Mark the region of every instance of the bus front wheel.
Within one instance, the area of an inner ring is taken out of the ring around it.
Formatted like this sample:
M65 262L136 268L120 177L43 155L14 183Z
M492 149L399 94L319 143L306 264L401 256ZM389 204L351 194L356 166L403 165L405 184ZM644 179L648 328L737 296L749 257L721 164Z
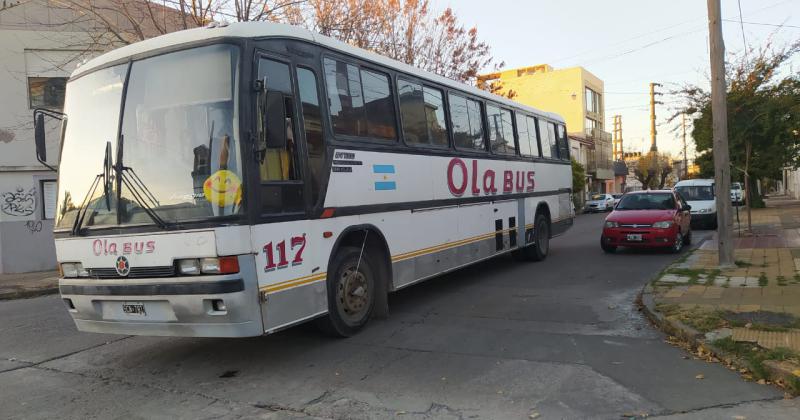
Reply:
M367 251L359 247L345 246L338 251L330 267L327 278L328 310L328 315L320 319L318 324L324 332L335 336L344 337L352 336L365 326L371 315L375 301L376 272Z
M550 226L548 219L544 214L538 213L535 218L534 229L534 234L535 238L534 243L528 245L523 248L513 251L513 256L519 260L526 261L540 261L545 260L549 252Z

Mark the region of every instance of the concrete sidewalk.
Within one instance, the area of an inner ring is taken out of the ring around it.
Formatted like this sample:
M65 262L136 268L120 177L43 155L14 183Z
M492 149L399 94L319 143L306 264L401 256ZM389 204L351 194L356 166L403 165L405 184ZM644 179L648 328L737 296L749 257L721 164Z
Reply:
M755 378L763 380L781 380L795 388L800 384L800 284L800 202L779 198L767 200L769 208L752 210L752 232L738 231L735 237L735 267L720 269L718 261L716 235L702 244L698 249L672 264L647 288L643 297L644 307L662 326L667 325L670 332L693 341L695 347L717 348L724 355L736 354L745 361ZM766 367L773 360L790 367L777 376L771 375ZM742 228L746 227L746 215L741 211Z
M0 300L4 300L33 297L58 292L58 272L54 271L46 271L42 272L37 272L14 274L0 274Z

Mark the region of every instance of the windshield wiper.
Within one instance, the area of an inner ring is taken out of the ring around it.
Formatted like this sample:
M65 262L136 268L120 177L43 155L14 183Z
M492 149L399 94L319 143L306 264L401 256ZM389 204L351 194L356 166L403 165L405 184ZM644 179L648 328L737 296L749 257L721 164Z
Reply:
M152 193L141 180L132 168L128 167L123 167L119 174L122 182L130 191L132 196L136 202L155 223L160 229L168 229L168 224L156 212L152 207L160 205ZM126 176L126 173L130 173L130 176Z
M134 200L154 222L160 229L167 229L169 225L156 212L153 208L160 206L159 202L149 189L131 167L122 166L122 161L124 145L124 138L121 134L117 154L117 160L115 168L118 177L118 181L117 185L124 184L129 189ZM121 197L121 188L118 188L118 193ZM131 173L130 177L126 176L126 173Z
M87 194L82 201L75 218L72 229L73 236L79 236L81 227L90 203L100 181L102 180L103 184L103 192L108 212L111 208L110 193L109 189L111 174L111 144L109 140L107 143L104 155L103 171L96 176Z

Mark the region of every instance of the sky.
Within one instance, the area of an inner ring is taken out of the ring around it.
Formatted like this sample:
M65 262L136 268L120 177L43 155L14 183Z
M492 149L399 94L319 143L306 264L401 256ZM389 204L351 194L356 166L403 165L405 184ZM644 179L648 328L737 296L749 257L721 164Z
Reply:
M514 68L546 63L556 68L582 66L605 82L605 130L611 133L613 114L622 115L625 152L650 150L649 82L664 84L659 89L665 93L660 99L665 104L656 106L658 150L682 157L680 118L670 123L666 121L680 103L677 96L665 94L687 83L708 87L709 63L707 7L704 0L557 0L494 0L490 2L474 0L430 0L435 10L451 7L464 25L477 27L479 38L490 45L496 61L505 61L505 68ZM800 38L800 0L721 0L722 17L736 22L723 21L723 36L727 54L742 54L744 43L756 49L772 39L774 45L782 46ZM691 138L691 128L687 121L687 136L690 161L694 155ZM800 72L800 60L796 57L785 70ZM740 1L744 26L744 40L739 18ZM759 24L784 25L782 28Z

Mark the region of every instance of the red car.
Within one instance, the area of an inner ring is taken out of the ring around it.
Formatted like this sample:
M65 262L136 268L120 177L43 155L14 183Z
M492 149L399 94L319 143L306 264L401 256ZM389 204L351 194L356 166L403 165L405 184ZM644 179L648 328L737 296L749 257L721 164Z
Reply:
M690 217L690 207L680 196L669 190L650 190L626 193L620 200L611 214L606 217L601 239L601 246L604 251L610 253L615 251L617 247L667 248L676 253L691 242Z

